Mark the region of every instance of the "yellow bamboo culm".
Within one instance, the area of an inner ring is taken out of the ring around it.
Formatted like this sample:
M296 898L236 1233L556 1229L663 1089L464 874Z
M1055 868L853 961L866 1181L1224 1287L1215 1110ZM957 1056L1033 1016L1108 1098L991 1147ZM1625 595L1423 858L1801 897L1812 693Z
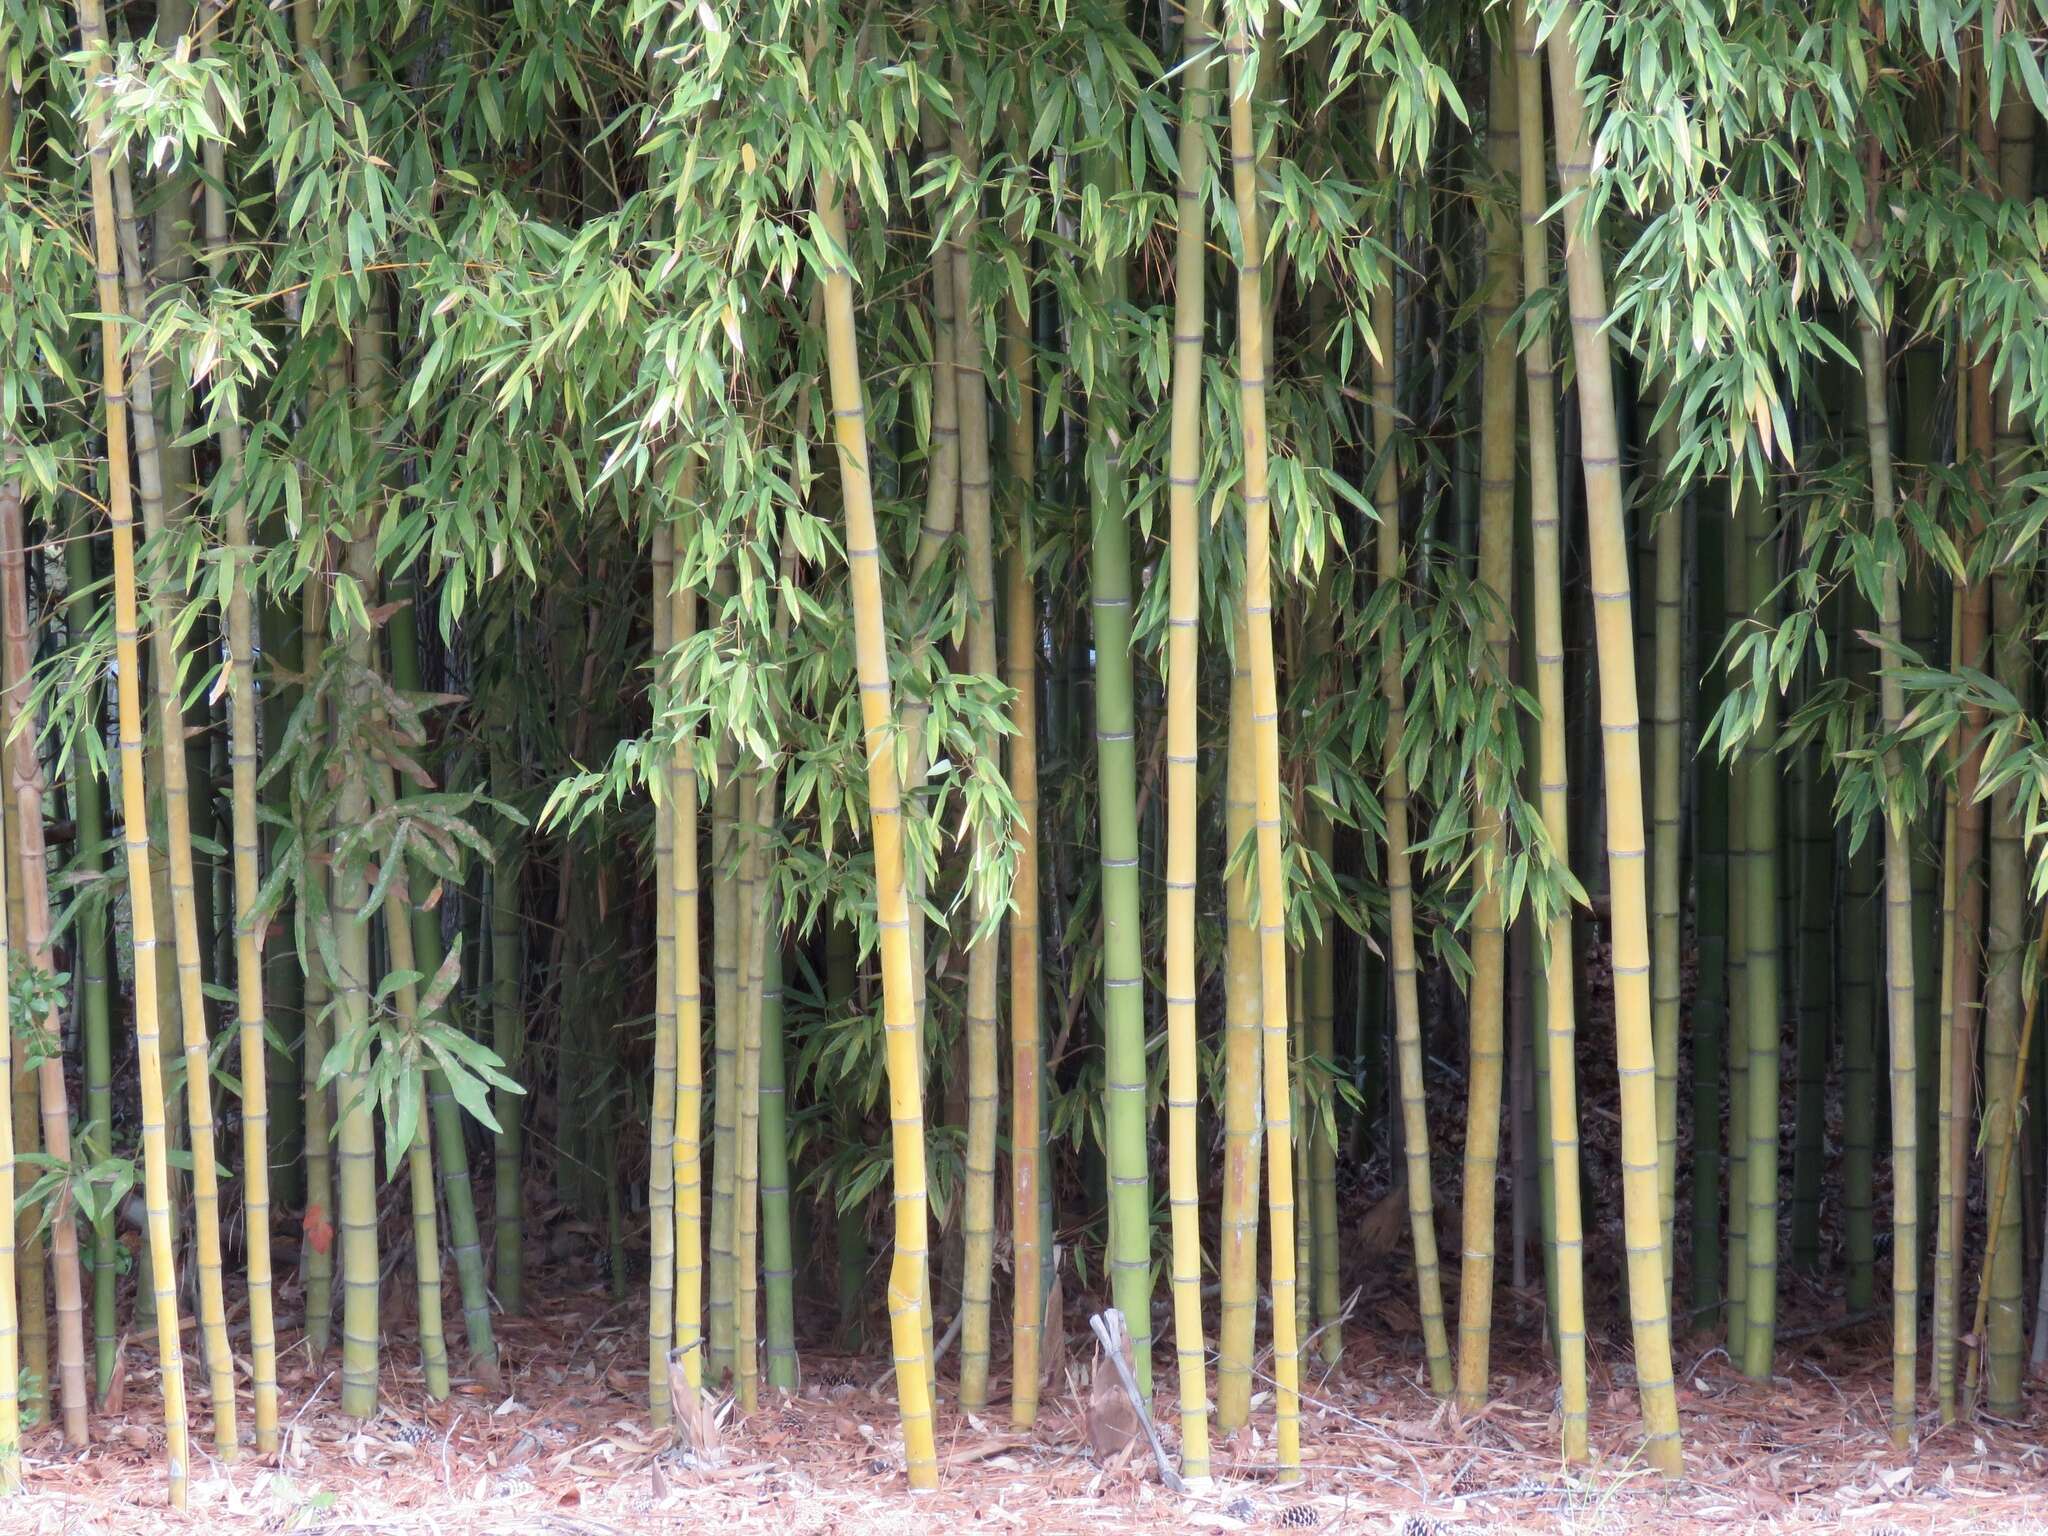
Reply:
M22 914L15 941L26 947L29 964L46 975L53 971L47 853L44 835L44 773L29 715L34 646L29 624L25 537L19 482L11 479L0 487L0 589L4 589L5 699L0 714L6 732L10 845L19 886L7 909ZM50 1271L54 1286L62 1428L66 1444L80 1448L88 1442L83 1306L75 1208L67 1197L49 1203ZM71 1163L70 1118L62 1055L51 1054L36 1064L30 1086L39 1096L43 1152L61 1166Z
M668 899L673 946L674 1074L673 1186L675 1233L673 1245L673 1344L688 1384L700 1388L704 1378L704 1240L702 979L699 906L698 789L692 736L678 740L668 765L668 815L671 821ZM666 600L670 646L680 648L694 637L697 622L695 594L672 567L670 591L657 594L657 606ZM694 498L696 467L694 460L685 470L684 500Z
M183 1057L201 1335L214 1420L216 1453L224 1461L234 1461L239 1449L232 1356L227 1334L219 1212L219 1176L212 1103L212 1083L190 814L191 797L174 614L184 595L181 582L166 581L162 592L152 592L151 678L157 709L173 947ZM138 367L133 378L135 445L142 470L141 507L147 538L159 540L167 529L161 435L155 417L151 368ZM124 159L113 164L115 204L128 310L141 315L147 298L130 172Z
M1560 186L1566 204L1566 266L1581 421L1581 442L1601 703L1618 1067L1621 1086L1623 1194L1635 1365L1650 1465L1672 1477L1683 1472L1683 1459L1672 1365L1658 1182L1658 1143L1638 705L1618 427L1608 346L1605 282L1596 226L1588 218L1585 198L1593 154L1569 31L1562 23L1547 42Z
M832 265L824 280L828 375L846 521L846 549L854 606L856 653L874 848L893 1155L895 1239L888 1289L895 1377L910 1487L936 1489L938 1479L925 1339L927 1193L923 1118L895 725L892 716L878 540L874 517L863 393L856 338L853 274L844 263L848 243L838 178L821 169L813 174L816 210Z
M1169 606L1166 687L1166 799L1167 835L1165 970L1172 1276L1183 1476L1191 1481L1210 1477L1205 1339L1203 1330L1198 1127L1199 1090L1196 939L1198 684L1201 519L1197 501L1201 466L1206 250L1207 123L1212 39L1205 0L1190 0L1186 13L1176 246L1169 488Z
M1240 237L1238 272L1239 380L1243 439L1246 554L1246 597L1256 774L1255 809L1261 973L1263 1094L1267 1137L1277 1461L1283 1481L1299 1480L1300 1472L1300 1364L1288 1011L1287 922L1282 837L1277 684L1272 616L1271 528L1266 411L1266 350L1262 231L1258 203L1258 159L1252 109L1257 68L1252 38L1240 19L1228 39L1232 184Z
M1562 903L1544 933L1540 951L1544 972L1544 1041L1547 1046L1556 1282L1554 1329L1560 1374L1563 1454L1567 1463L1589 1460L1587 1363L1583 1273L1583 1235L1578 1148L1572 919L1569 906ZM1538 772L1541 810L1554 857L1569 868L1570 822L1565 706L1560 488L1555 411L1555 375L1549 330L1538 327L1523 353L1530 450L1532 618L1541 723ZM1532 13L1525 4L1515 15L1519 174L1524 292L1533 295L1548 291L1551 281L1548 237L1541 214L1548 205L1544 121L1544 84Z
M676 822L672 807L657 805L655 817L655 877L657 890L668 892L671 899L656 901L655 1024L651 1109L650 1226L649 1408L652 1425L664 1427L672 1415L667 1364L674 1339L677 1219L675 1204L678 1174L675 1128L677 1093L675 949L672 862ZM651 541L652 590L651 605L652 648L659 662L666 659L673 640L673 530L662 523L654 528Z
M140 1081L145 1194L154 1318L157 1334L171 1507L185 1508L188 1458L185 1394L170 1215L164 1088L159 1048L155 918L151 883L140 686L139 610L134 553L134 517L121 330L122 309L113 186L103 93L111 76L105 59L108 43L101 0L79 0L78 13L87 79L97 83L88 98L88 135L101 344L112 551L118 750L134 971L133 998Z
M1496 1189L1505 1069L1506 940L1502 891L1506 842L1498 810L1480 807L1480 894L1473 914L1467 1133L1463 1185L1457 1396L1461 1409L1476 1413L1487 1402L1495 1261ZM1501 196L1485 205L1487 282L1482 321L1486 343L1481 384L1479 579L1495 606L1490 610L1484 637L1503 685L1511 679L1509 646L1514 567L1517 362L1510 320L1518 299L1518 245L1511 204ZM1495 48L1490 77L1487 137L1488 162L1499 183L1511 185L1517 169L1519 132L1513 68L1507 49ZM1513 729L1514 721L1503 711L1495 729Z

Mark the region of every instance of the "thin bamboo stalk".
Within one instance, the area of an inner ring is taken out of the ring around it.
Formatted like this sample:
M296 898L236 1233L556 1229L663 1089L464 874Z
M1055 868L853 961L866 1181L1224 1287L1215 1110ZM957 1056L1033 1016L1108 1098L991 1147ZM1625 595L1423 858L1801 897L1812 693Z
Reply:
M242 1085L243 1179L249 1318L256 1445L259 1454L271 1454L278 1446L278 1394L271 1245L270 1128L263 962L255 914L262 877L257 808L258 741L252 555L246 503L238 491L230 496L224 517L227 546L233 558L225 617L228 647L236 1001ZM205 143L204 229L209 273L215 284L225 282L228 238L224 146L216 139ZM223 474L241 475L244 441L240 420L231 411L222 415L219 442ZM226 14L226 0L216 0L215 23Z
M1457 1397L1462 1410L1477 1413L1488 1400L1495 1258L1496 1200L1505 1055L1506 937L1503 894L1506 837L1498 809L1482 805L1477 824L1480 890L1471 925L1473 977L1470 989L1468 1100L1463 1186L1463 1249L1458 1320ZM1482 206L1486 243L1479 476L1478 578L1493 603L1484 637L1502 680L1511 679L1509 652L1514 578L1517 394L1515 339L1509 322L1519 300L1519 249L1513 207L1498 197ZM1499 183L1511 185L1520 157L1515 78L1509 50L1496 47L1490 71L1487 141L1488 166ZM1494 728L1512 729L1513 718L1502 711Z
M1234 620L1227 747L1225 837L1226 922L1224 1056L1224 1155L1219 1267L1221 1292L1215 1425L1220 1433L1233 1433L1248 1420L1257 1314L1260 1160L1262 1127L1260 1010L1261 994L1259 938L1253 915L1256 887L1256 864L1233 875L1228 867L1256 836L1256 765L1253 745L1249 634L1242 614Z
M112 1153L112 1000L108 969L109 951L106 907L96 900L82 903L76 919L82 1022L86 1116L81 1138L87 1156L95 1161ZM96 1227L93 1244L93 1304L95 1347L95 1390L103 1401L112 1384L119 1339L116 1311L117 1235L111 1216ZM97 881L105 874L106 812L104 788L89 757L78 755L71 785L73 819L77 830L75 869L83 881ZM93 564L88 513L82 500L75 503L65 545L67 632L74 644L93 628ZM96 683L90 686L82 713L96 734L104 731L102 691Z
M995 1235L997 1131L1000 1105L999 1028L1000 933L989 925L989 904L977 896L968 915L977 933L968 947L965 1025L967 1103L964 1183L961 1200L962 1263L960 1407L979 1414L987 1404ZM954 389L959 436L960 510L968 590L967 660L970 672L993 679L999 672L989 414L983 328L973 285L979 223L971 207L954 227L953 294L956 316ZM956 118L952 141L962 174L972 185L980 176L980 146ZM978 864L994 856L993 829L981 829L974 853ZM994 732L986 732L976 746L981 756L998 761L999 747ZM954 85L957 98L965 99L966 81L956 55Z
M1538 1097L1549 1154L1546 1204L1552 1229L1548 1246L1556 1274L1551 1289L1561 1388L1562 1450L1568 1463L1588 1460L1588 1395L1576 1079L1572 918L1568 905L1561 904L1543 936L1544 987L1539 994L1538 1068L1545 1090ZM1570 868L1570 810L1565 709L1560 482L1555 411L1556 379L1549 333L1540 329L1529 338L1523 354L1530 451L1533 643L1541 724L1538 769L1540 807L1555 859ZM1517 9L1515 27L1524 293L1534 296L1551 288L1549 238L1541 214L1549 204L1544 121L1544 82L1532 14L1526 4Z
M655 1024L650 1124L649 1221L650 1225L649 1408L653 1426L668 1424L671 1410L668 1370L671 1349L682 1344L674 1325L678 1275L677 1158L675 1150L679 1079L676 1021L679 989L676 983L676 912L673 895L673 846L678 826L675 808L658 802L655 815ZM669 524L656 525L651 536L651 645L657 669L665 669L674 643L674 533ZM672 793L672 782L660 787Z
M705 1329L702 974L700 936L699 789L692 732L677 739L667 767L668 810L672 823L667 903L671 913L675 1033L674 1060L674 1340L687 1382L695 1389L703 1386ZM689 644L697 630L696 592L675 571L667 596L667 636L673 648ZM693 464L686 471L686 504L693 496L696 482Z
M1775 684L1766 686L1760 712L1742 749L1749 857L1745 909L1747 924L1747 1197L1745 1329L1739 1360L1746 1375L1767 1381L1775 1354L1777 1283L1781 1020L1781 923L1778 873L1780 768L1776 748L1778 705ZM1748 588L1756 623L1767 630L1776 623L1777 556L1774 499L1760 486L1744 493L1742 537L1748 552Z
M1277 1455L1283 1483L1300 1477L1300 1352L1296 1322L1295 1207L1288 1031L1287 917L1282 839L1278 701L1272 620L1271 525L1266 414L1267 343L1263 283L1264 239L1258 201L1258 154L1252 107L1258 62L1251 36L1240 17L1228 38L1232 194L1238 219L1238 376L1244 452L1243 488L1246 524L1246 595L1255 780L1263 1088L1265 1106Z
M7 654L4 723L9 744L10 794L19 836L13 851L25 924L18 939L27 946L29 964L46 975L53 971L47 856L43 828L45 781L32 720L26 723L35 644L29 628L25 538L19 479L0 473L0 589L4 589L4 641ZM56 1317L58 1392L65 1441L72 1446L85 1446L88 1437L82 1284L75 1207L66 1188L49 1200L47 1219ZM70 1111L61 1050L38 1062L33 1080L39 1090L44 1151L61 1167L71 1164Z

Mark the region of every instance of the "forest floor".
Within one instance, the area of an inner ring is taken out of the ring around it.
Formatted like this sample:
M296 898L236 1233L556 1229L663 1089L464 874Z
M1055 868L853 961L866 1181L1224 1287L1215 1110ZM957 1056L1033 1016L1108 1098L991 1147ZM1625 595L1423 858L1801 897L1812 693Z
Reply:
M1288 1491L1271 1485L1270 1399L1255 1404L1255 1428L1218 1446L1216 1487L1198 1498L1167 1493L1143 1452L1106 1468L1090 1459L1083 1405L1091 1361L1077 1347L1033 1434L1011 1432L999 1379L994 1414L969 1418L941 1405L941 1491L916 1497L906 1491L890 1393L874 1360L807 1354L801 1393L727 1425L715 1464L693 1467L647 1422L644 1312L560 1271L543 1272L529 1316L503 1319L504 1387L461 1380L448 1402L431 1403L403 1344L388 1349L383 1416L361 1425L339 1414L333 1359L311 1368L304 1347L288 1350L281 1366L285 1429L280 1453L224 1466L213 1456L197 1358L187 1364L195 1398L189 1512L168 1513L151 1351L140 1336L125 1345L123 1407L96 1421L92 1447L69 1454L46 1428L26 1438L30 1494L0 1507L0 1531L95 1536L138 1530L552 1536L711 1531L856 1536L957 1531L1156 1532L1306 1529L1429 1536L1502 1531L1684 1533L1737 1526L1783 1532L2048 1531L2048 1453L2025 1425L1940 1429L1928 1418L1915 1456L1893 1456L1884 1430L1889 1384L1884 1324L1797 1323L1784 1355L1785 1374L1765 1388L1745 1381L1706 1337L1681 1345L1678 1362L1689 1475L1667 1485L1627 1459L1637 1420L1624 1349L1598 1320L1592 1341L1594 1466L1573 1476L1560 1469L1552 1374L1525 1298L1503 1292L1492 1407L1468 1419L1428 1395L1405 1266L1390 1266L1385 1282L1360 1295L1339 1364L1310 1371L1303 1420L1306 1483ZM1171 1383L1161 1383L1162 1431L1172 1445Z

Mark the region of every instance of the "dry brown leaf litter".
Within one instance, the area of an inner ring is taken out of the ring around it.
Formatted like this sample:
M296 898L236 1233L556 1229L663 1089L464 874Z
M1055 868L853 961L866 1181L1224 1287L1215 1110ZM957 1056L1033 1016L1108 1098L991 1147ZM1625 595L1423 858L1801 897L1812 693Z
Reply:
M428 1401L401 1345L389 1348L383 1416L362 1426L339 1414L333 1364L311 1370L302 1347L283 1359L284 1437L279 1454L222 1466L211 1453L205 1403L194 1402L190 1510L166 1510L155 1378L144 1351L129 1347L119 1413L95 1420L95 1443L71 1455L43 1428L25 1439L30 1493L0 1508L0 1532L103 1536L144 1530L310 1532L331 1536L618 1536L630 1532L765 1532L828 1536L966 1531L1051 1533L1310 1530L1395 1536L1652 1531L1664 1536L1737 1527L1773 1532L2048 1532L2048 1455L2032 1428L1989 1423L1925 1432L1915 1457L1894 1457L1884 1431L1890 1379L1882 1329L1816 1335L1768 1388L1747 1382L1703 1342L1680 1350L1689 1479L1664 1486L1629 1462L1635 1407L1622 1357L1597 1365L1592 1403L1597 1466L1569 1476L1556 1463L1555 1383L1539 1353L1504 1339L1497 1351L1496 1402L1467 1418L1424 1392L1409 1335L1372 1328L1394 1297L1366 1306L1336 1371L1310 1371L1303 1420L1307 1481L1289 1490L1272 1483L1271 1396L1261 1392L1250 1428L1217 1440L1215 1486L1189 1498L1166 1493L1145 1456L1092 1457L1085 1396L1063 1381L1030 1434L1011 1430L1000 1391L992 1414L968 1417L942 1402L938 1422L943 1488L930 1496L907 1492L891 1397L872 1361L807 1355L805 1389L748 1417L729 1410L699 1456L648 1425L642 1320L592 1294L553 1296L537 1317L503 1319L504 1387L464 1381L446 1404ZM1173 1443L1172 1381L1158 1383L1162 1434Z

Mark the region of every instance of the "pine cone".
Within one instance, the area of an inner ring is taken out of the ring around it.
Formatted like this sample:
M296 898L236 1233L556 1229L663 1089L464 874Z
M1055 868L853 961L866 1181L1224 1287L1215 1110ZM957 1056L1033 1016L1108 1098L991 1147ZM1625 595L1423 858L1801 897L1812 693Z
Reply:
M1306 1504L1299 1504L1286 1509L1281 1515L1278 1522L1282 1528L1293 1529L1312 1529L1320 1523L1320 1515L1316 1509Z

